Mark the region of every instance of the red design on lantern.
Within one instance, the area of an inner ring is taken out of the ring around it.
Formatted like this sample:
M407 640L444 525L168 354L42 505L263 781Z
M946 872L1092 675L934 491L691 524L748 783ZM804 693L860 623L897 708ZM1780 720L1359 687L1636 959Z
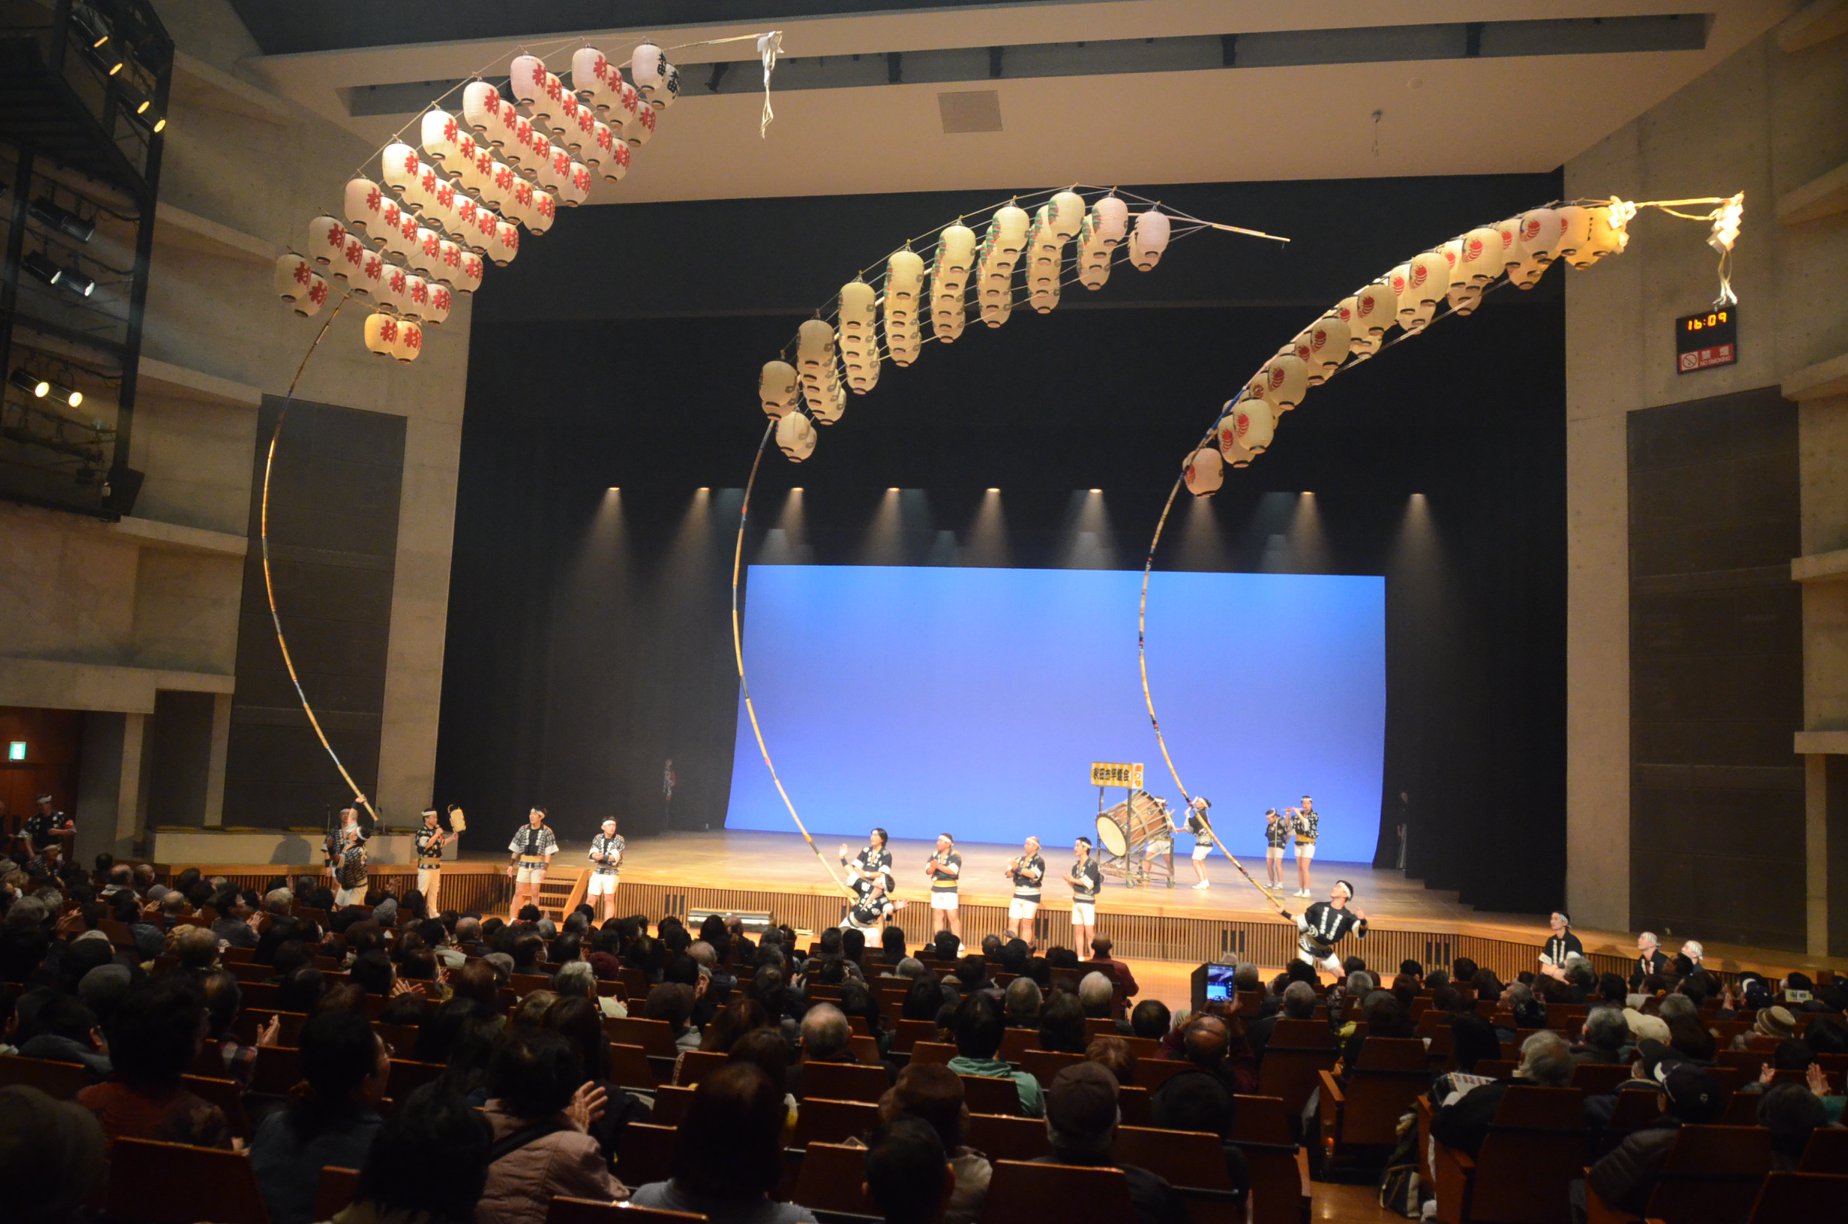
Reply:
M439 286L431 295L432 303L436 309L446 312L451 308L452 300L452 295L449 289Z
M465 134L458 139L458 152L465 159L472 161L475 155L476 146L472 137Z
M460 254L460 248L451 243L440 248L444 265L452 268L459 267L461 261Z
M442 209L448 209L454 206L455 200L455 189L446 183L437 189L436 196L438 207Z
M578 168L573 171L572 178L573 183L580 191L588 191L590 186L590 180L587 168Z
M381 215L385 225L395 230L399 227L400 219L400 210L396 202L387 202L381 210Z
M347 262L357 268L362 267L364 260L364 246L355 238L348 238L344 252Z
M328 287L325 281L320 281L310 286L308 296L310 300L318 306L324 303L328 292Z
M457 142L458 138L458 127L456 123L452 118L445 123L443 130L443 139L447 142L453 144Z
M477 223L477 227L480 233L486 237L492 238L496 232L498 224L497 219L490 211L484 209L479 212Z
M369 211L375 212L379 211L382 197L380 188L374 186L368 193L366 199L366 206Z
M473 199L465 196L457 204L458 216L463 225L474 224L480 208Z
M643 126L651 133L656 129L656 117L654 109L651 106L640 110L640 116Z
M551 157L552 169L560 178L568 178L570 174L570 159L567 153L560 151Z
M404 158L403 167L406 174L414 176L418 173L420 166L419 160L414 153L407 153Z
M424 238L422 246L423 253L427 256L434 257L440 253L440 241L432 231L426 231L427 237Z
M420 350L422 341L422 329L408 324L405 330L405 345L412 350Z
M555 215L556 207L553 197L547 193L541 193L538 198L537 208L541 216L549 218Z
M383 318L379 327L379 337L382 342L390 343L396 340L398 327L396 321L390 318Z
M533 198L533 187L522 179L514 188L514 197L516 203L523 206L532 204Z
M627 143L616 143L612 150L613 157L619 164L626 168L631 164L632 156Z
M372 254L365 259L364 274L367 280L380 281L382 277L382 262L379 256Z
M495 187L503 191L509 190L512 186L513 180L513 175L510 169L503 165L497 167L494 176Z
M434 171L425 167L420 177L420 185L423 191L430 192L435 191L437 180Z
M483 274L483 263L479 256L471 254L464 262L464 272L471 279L480 280Z
M407 280L406 275L402 270L394 269L387 285L390 292L397 294L403 293L406 287Z
M296 283L303 285L310 284L311 274L306 263L297 261L292 277Z
M337 224L328 228L327 235L327 244L336 248L344 248L346 239L346 231Z
M427 304L429 297L427 282L420 279L416 283L409 286L411 299L414 304Z
M546 96L552 100L559 101L563 93L561 80L557 75L548 73L544 85Z

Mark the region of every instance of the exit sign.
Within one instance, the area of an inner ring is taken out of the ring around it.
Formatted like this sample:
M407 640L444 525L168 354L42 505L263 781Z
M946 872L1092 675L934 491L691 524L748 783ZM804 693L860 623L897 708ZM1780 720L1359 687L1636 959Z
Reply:
M1719 366L1735 364L1738 358L1737 324L1738 320L1738 306L1729 305L1695 313L1676 319L1675 334L1678 374L1685 374Z
M27 741L9 741L7 757L9 762L22 762L26 760L28 746Z

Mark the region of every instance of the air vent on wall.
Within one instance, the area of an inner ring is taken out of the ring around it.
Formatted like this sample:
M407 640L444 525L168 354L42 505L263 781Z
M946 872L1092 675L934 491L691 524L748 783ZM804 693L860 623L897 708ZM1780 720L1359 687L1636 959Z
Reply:
M938 96L942 129L945 134L953 134L1002 131L1002 123L997 90L942 91Z

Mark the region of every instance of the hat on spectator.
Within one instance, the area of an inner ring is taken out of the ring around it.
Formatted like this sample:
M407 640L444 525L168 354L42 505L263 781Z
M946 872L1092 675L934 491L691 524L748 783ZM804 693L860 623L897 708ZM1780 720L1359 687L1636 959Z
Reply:
M1646 1015L1633 1008L1625 1008L1623 1015L1633 1038L1640 1042L1644 1040L1654 1040L1666 1045L1670 1038L1668 1024L1657 1016Z
M165 952L165 939L161 932L151 925L144 923L134 923L130 929L135 942L135 952L143 961L155 960Z
M86 972L78 984L78 994L82 1002L94 1012L100 1015L108 1011L129 989L131 978L130 970L125 966L112 963L97 966Z
M146 890L145 896L148 901L153 902L159 901L171 890L164 884L155 883Z
M1047 1121L1057 1131L1077 1138L1092 1138L1105 1135L1118 1121L1118 1084L1113 1074L1101 1064L1087 1061L1062 1069L1046 1091L1045 1108Z
M1793 972L1786 977L1784 997L1791 1002L1808 1002L1812 996L1813 986L1812 979L1800 972Z
M1791 1012L1783 1006L1771 1006L1759 1010L1754 1025L1754 1031L1761 1035L1781 1040L1795 1036L1795 1019Z
M16 1085L0 1088L0 1183L7 1187L10 1218L26 1221L69 1219L100 1183L104 1172L105 1139L100 1124L89 1110L72 1102L58 1102L35 1087Z
M35 798L35 802L40 803L53 803L53 797L50 792L38 794Z
M1720 1101L1717 1086L1708 1073L1693 1062L1682 1061L1667 1065L1665 1071L1658 1071L1658 1077L1663 1085L1674 1113L1685 1121L1701 1123L1710 1121L1718 1115Z
M1645 1038L1638 1042L1636 1053L1642 1065L1644 1077L1665 1084L1665 1077L1674 1066L1685 1060L1684 1056L1661 1041L1654 1038Z

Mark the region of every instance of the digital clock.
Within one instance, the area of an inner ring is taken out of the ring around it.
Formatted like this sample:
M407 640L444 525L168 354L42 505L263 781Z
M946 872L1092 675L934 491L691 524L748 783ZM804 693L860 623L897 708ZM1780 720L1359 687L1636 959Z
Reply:
M1736 304L1698 312L1678 318L1675 324L1677 372L1683 374L1723 365L1735 364L1738 358L1737 326L1738 310Z

